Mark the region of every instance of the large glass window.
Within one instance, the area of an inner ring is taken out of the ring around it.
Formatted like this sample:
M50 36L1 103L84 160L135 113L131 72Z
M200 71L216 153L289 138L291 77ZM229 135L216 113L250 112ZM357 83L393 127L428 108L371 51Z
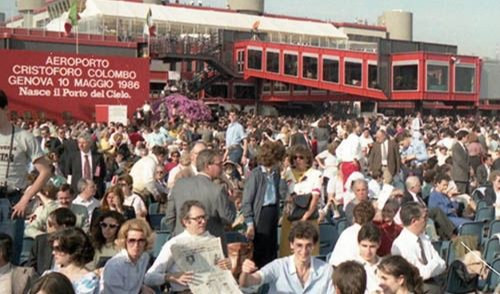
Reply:
M370 64L368 66L368 88L379 88L378 84L377 83L377 77L378 73L377 66L378 65Z
M418 90L418 64L413 64L411 65L397 65L393 67L393 90L397 91L400 90Z
M318 58L316 57L307 56L303 56L303 68L302 77L308 79L317 79L318 73L317 75L318 67Z
M248 68L250 69L261 70L262 68L262 52L261 50L249 49L248 52Z
M297 76L298 72L297 68L298 66L298 56L294 54L286 54L285 52L284 57L284 74L286 75Z
M455 71L455 91L458 92L464 92L471 93L475 92L474 86L475 84L475 67L456 66Z
M448 91L448 67L449 66L445 65L427 64L427 91Z
M349 85L361 87L362 73L362 64L358 62L345 62L345 81L344 81L346 85Z
M323 79L324 81L338 83L339 81L339 61L337 60L327 59L323 59Z
M237 51L237 71L240 73L242 73L244 70L245 54L245 51L243 50L239 50L241 51Z
M279 52L268 52L270 51L266 52L266 60L267 58L266 65L266 69L268 72L279 73L280 63L279 65L279 61L280 55L279 57Z

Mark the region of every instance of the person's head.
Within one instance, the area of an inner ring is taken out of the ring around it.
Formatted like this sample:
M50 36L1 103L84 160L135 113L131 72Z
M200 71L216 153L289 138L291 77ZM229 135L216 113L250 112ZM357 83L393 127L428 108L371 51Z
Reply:
M204 205L201 202L193 200L188 201L184 202L180 210L180 216L183 227L191 234L195 235L199 235L203 234L206 230L207 220L208 218L206 214Z
M379 231L378 227L371 222L368 222L362 226L358 234L357 239L358 237L359 254L362 259L370 263L375 263L377 258L377 251L380 246L381 238L380 229Z
M60 186L60 187L56 197L60 207L64 207L69 208L71 205L74 198L73 197L73 191L70 185L68 184L64 184Z
M50 130L48 126L43 126L45 127L40 128L40 136L47 139L50 137ZM42 147L44 147L43 145Z
M76 217L74 213L68 208L64 207L60 207L49 213L47 220L47 232L52 233L60 230L65 228L74 227L76 223Z
M368 186L367 182L363 179L356 179L358 180L354 180L352 184L352 190L354 194L356 199L359 201L364 201L368 199Z
M469 134L467 130L459 130L456 134L456 139L465 144L468 140L468 134Z
M435 190L439 192L444 193L447 191L449 183L451 180L450 176L446 174L438 174L435 179Z
M199 172L203 172L210 176L210 177L215 178L219 177L222 171L222 159L220 155L214 150L206 149L201 151L198 155L196 162L196 167Z
M92 142L92 138L90 134L87 132L81 132L77 138L77 142L78 144L79 150L85 153L88 153L90 150Z
M275 142L266 141L258 150L257 159L260 164L266 167L271 167L282 161L285 155L285 147L281 143Z
M133 182L133 178L128 174L124 174L118 178L118 184L121 186L122 190L124 196L128 196L132 194Z
M229 114L228 114L230 122L232 123L236 121L237 121L238 117L238 113L237 109L233 108L232 107L229 111Z
M423 294L423 281L418 269L401 256L397 255L385 257L379 264L377 272L379 283L379 285L386 294L394 294L406 291L408 293Z
M115 211L111 211L107 210L109 211L105 211L99 216L91 229L91 233L92 241L94 248L100 250L105 244L113 242L116 238L121 225L125 222L123 215Z
M83 267L94 258L94 249L89 238L82 229L74 227L70 228L66 228L57 232L50 236L49 240L52 245L52 251L55 263L63 267L73 264L79 267Z
M425 229L427 221L427 211L425 207L421 204L417 202L408 202L404 204L401 208L400 213L400 217L404 227L409 230L417 236L425 232Z
M190 153L191 164L196 164L198 155L200 152L206 149L207 149L207 147L205 143L201 141L195 143L190 152ZM198 169L198 171L202 171L200 170Z
M7 109L8 105L8 99L6 93L2 90L0 88L0 109L5 110Z
M77 184L77 188L79 192L79 196L86 200L88 200L94 196L96 192L96 186L93 180L83 178L79 180Z
M384 206L382 210L382 220L387 223L391 223L396 215L400 208L400 203L399 199L391 198L389 198L384 205Z
M162 165L164 161L166 156L167 156L168 152L164 147L156 145L152 148L151 153L156 156L157 159L159 163L160 164Z
M400 134L396 138L401 148L402 147L404 149L408 148L411 144L412 140L411 138L411 134L409 132L405 132Z
M317 230L311 223L304 221L297 221L291 229L288 239L290 243L290 247L296 260L305 263L309 261L311 257L312 252L315 246L319 239L319 234Z
M496 192L500 191L500 170L495 170L490 173L489 180L491 183L495 192Z
M376 133L375 137L377 142L381 143L385 141L386 137L386 134L385 130L381 129L379 129Z
M364 294L366 289L367 279L366 271L363 266L359 263L355 261L347 261L340 264L335 269L333 276L333 282L337 294Z
M483 159L483 163L489 167L491 167L493 164L493 159L491 154L486 154L488 155L485 155Z
M181 155L179 151L177 150L175 150L170 153L170 158L172 162L178 163L180 159Z
M406 189L411 192L417 194L421 192L421 184L419 178L416 176L410 176L406 179L405 183Z
M147 222L142 219L137 218L126 221L119 230L118 237L115 241L116 244L119 249L126 249L129 257L134 262L138 260L144 252L151 249L154 243L154 236L151 228Z
M51 272L44 275L36 281L30 289L30 293L37 294L49 294L53 293L64 294L75 294L75 292L72 283L67 276L58 272Z
M0 267L1 267L7 263L8 263L12 255L13 240L12 239L9 235L4 233L0 233Z
M363 225L368 222L372 221L375 215L375 210L372 204L368 201L362 201L356 205L353 210L353 212L354 222L358 224Z
M122 188L120 185L114 185L116 186L112 186L106 190L105 194L104 194L101 206L102 210L116 210L117 208L121 208L123 205L124 200L124 196Z
M45 197L46 198L52 200L56 200L58 189L50 182L49 182L43 186L39 193Z
M313 160L313 156L311 150L306 147L302 145L296 145L292 147L291 147L289 151L290 157L290 162L292 166L296 169L304 171L308 169L312 166Z

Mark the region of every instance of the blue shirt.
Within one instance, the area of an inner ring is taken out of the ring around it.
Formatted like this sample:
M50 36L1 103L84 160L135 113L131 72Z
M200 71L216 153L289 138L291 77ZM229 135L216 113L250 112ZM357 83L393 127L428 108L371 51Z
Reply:
M307 293L315 294L320 293L334 293L332 278L333 269L330 265L323 261L312 257L309 277L303 287L297 274L293 255L277 259L268 264L258 271L261 277L263 284L269 284L270 288L269 293L285 294L298 293L306 294Z
M276 204L276 188L274 182L274 171L268 172L265 167L261 166L261 168L266 178L267 183L266 184L266 191L264 197L263 206L273 205Z
M229 125L226 132L226 148L231 146L233 145L237 145L241 144L241 141L246 138L246 134L242 125L237 122L236 122L229 124Z
M411 155L415 155L417 159L413 160L418 164L421 164L427 160L428 156L425 144L423 141L415 138L413 138L411 143L408 147L408 148L402 150L401 152L401 156L403 157Z
M470 222L470 220L464 218L458 217L457 213L459 206L457 202L453 201L446 195L435 190L431 192L429 197L428 208L438 208L442 210L446 214L450 220L455 226L455 227L459 227L462 223Z

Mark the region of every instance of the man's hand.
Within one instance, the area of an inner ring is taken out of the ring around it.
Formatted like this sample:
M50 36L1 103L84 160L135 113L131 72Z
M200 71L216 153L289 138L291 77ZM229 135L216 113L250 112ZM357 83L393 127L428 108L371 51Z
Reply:
M252 225L248 226L248 227L246 231L246 235L245 233L246 238L250 241L254 241L253 240L255 236L255 227Z
M11 218L13 219L17 217L23 217L25 213L28 203L28 201L24 200L27 197L22 197L20 201L12 208L12 214Z
M231 268L231 260L228 258L224 258L226 259L219 259L216 263L216 264L220 269L225 270L230 270Z
M254 272L258 269L253 261L249 259L245 259L245 260L242 265L242 273L246 274L250 274Z
M187 272L170 274L170 280L176 283L181 285L186 286L193 280L193 275L195 274L191 271Z

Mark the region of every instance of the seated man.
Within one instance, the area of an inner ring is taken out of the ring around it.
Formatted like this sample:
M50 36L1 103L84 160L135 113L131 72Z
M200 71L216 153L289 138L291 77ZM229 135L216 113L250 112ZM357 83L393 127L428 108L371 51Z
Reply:
M435 189L431 193L429 197L429 203L428 205L429 209L438 208L442 210L453 224L457 228L464 223L471 221L469 220L458 216L458 210L459 206L457 201L452 200L448 194L448 184L452 178L445 174L441 174L437 176L435 182Z
M335 288L336 294L364 294L366 290L367 280L367 276L365 270L361 264L355 261L347 261L340 264L336 269L333 276L333 281Z
M171 249L173 245L185 244L195 242L203 242L207 240L216 238L206 230L207 218L204 206L198 201L190 200L183 203L180 213L182 224L185 229L181 234L177 235L165 243L162 248L159 255L151 267L147 272L145 276L145 284L149 286L160 286L168 282L172 285L171 291L175 293L189 290L188 285L193 279L194 272L181 272L175 263ZM229 270L231 266L229 259L219 259L216 264L223 270Z
M0 232L0 292L17 294L22 293L28 293L31 286L37 277L37 275L33 269L33 268L13 266L9 261L12 255L13 243L12 238L8 235Z
M269 293L329 293L333 293L332 276L333 270L331 266L324 262L311 256L313 249L319 238L318 230L311 224L303 221L298 221L292 228L289 237L290 247L294 253L290 256L277 259L258 270L253 261L246 259L243 263L240 278L240 286L245 287L266 284L270 286Z
M379 288L379 284L376 272L380 260L376 253L379 248L381 243L381 234L377 226L370 221L362 226L358 234L359 257L357 259L358 262L363 265L364 269L366 273L366 289L367 293L374 293L381 289Z
M416 202L407 202L401 209L401 217L404 227L400 234L393 243L391 250L392 255L399 255L403 257L410 263L417 267L424 281L424 287L431 293L441 293L440 287L440 283L436 278L444 272L446 268L445 262L434 248L428 236L424 234L427 221L427 211L424 206Z

